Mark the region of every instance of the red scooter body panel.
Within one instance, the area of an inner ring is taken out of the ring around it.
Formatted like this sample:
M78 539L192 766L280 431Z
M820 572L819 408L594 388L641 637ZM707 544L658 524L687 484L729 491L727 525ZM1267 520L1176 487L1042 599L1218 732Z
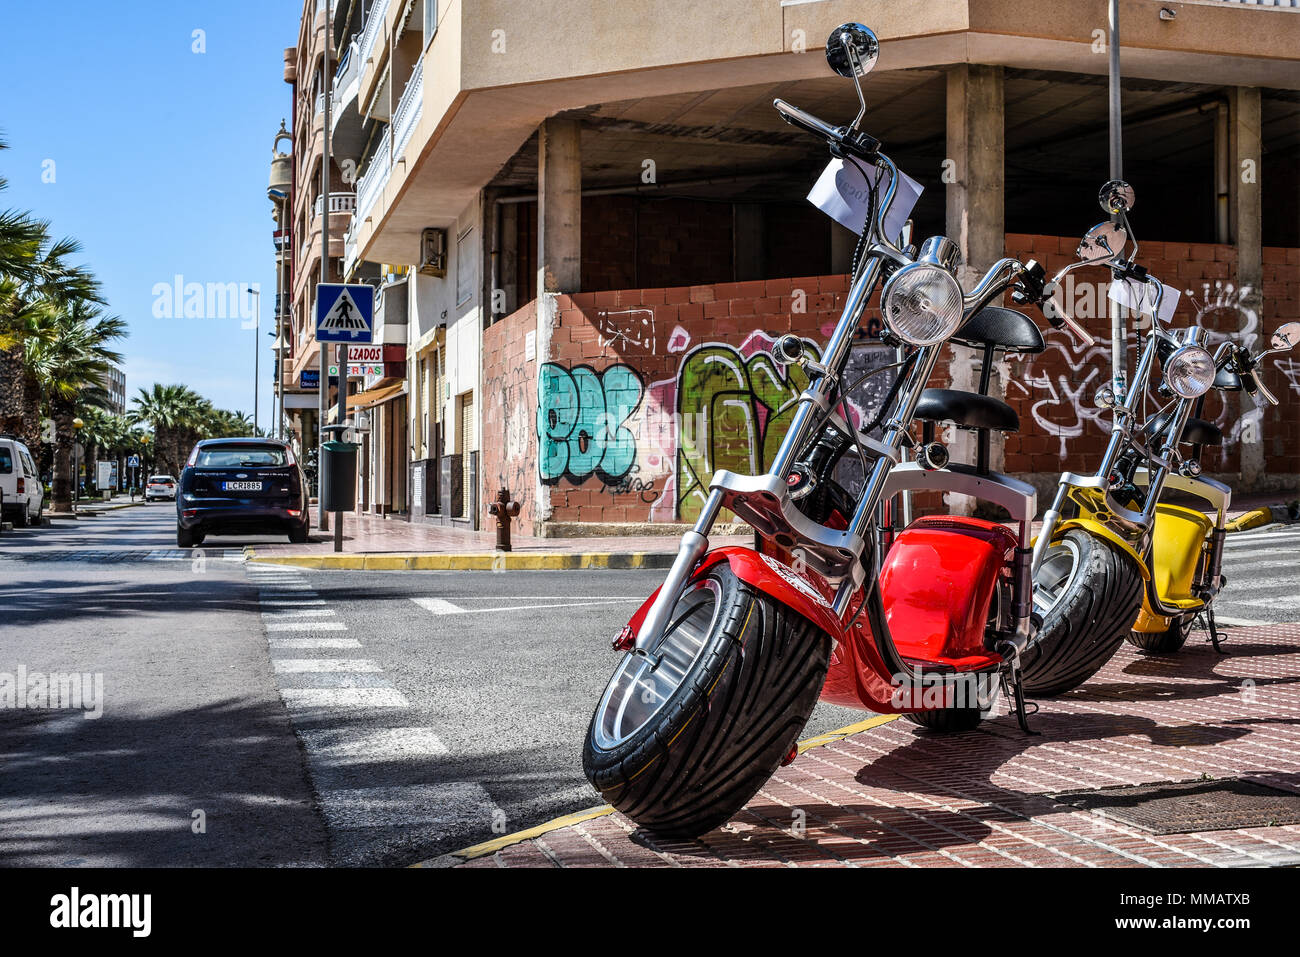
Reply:
M882 605L894 644L902 657L918 664L938 665L961 673L995 668L1002 658L984 647L984 634L992 594L1001 570L1008 566L1018 538L1002 525L973 518L936 516L917 520L898 536L882 564L881 587ZM860 615L847 642L835 649L821 699L840 705L890 713L916 711L893 693L899 687L882 677L885 671L868 624Z

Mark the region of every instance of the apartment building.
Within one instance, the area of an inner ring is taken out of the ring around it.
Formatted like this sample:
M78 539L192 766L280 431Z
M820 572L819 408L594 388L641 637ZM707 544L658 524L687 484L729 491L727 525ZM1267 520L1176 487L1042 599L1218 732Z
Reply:
M117 365L111 365L99 378L100 383L106 394L107 400L107 410L117 415L125 415L127 408L126 385L125 373Z
M348 406L370 417L361 496L368 510L473 527L501 487L522 503L525 532L571 534L644 524L669 529L697 513L713 469L762 470L779 442L799 375L773 363L769 351L776 336L793 331L819 346L843 303L855 236L811 207L804 197L828 160L823 143L782 123L770 104L778 96L833 122L848 123L859 110L852 84L829 73L821 48L833 26L852 19L872 26L883 48L867 83L865 127L924 189L913 213L918 237L942 233L959 240L968 280L1006 253L1062 266L1099 214L1095 194L1108 175L1106 0L1056 4L1023 0L667 0L654 4L573 0L340 0L332 9L308 0L295 58L294 369L316 366L309 321L320 257L320 45L333 42L332 157L330 275L379 287L379 363L356 378ZM1124 173L1140 197L1133 217L1150 271L1184 290L1176 321L1256 336L1300 315L1300 8L1232 0L1122 0ZM1107 421L1092 396L1109 371L1106 344L1080 351L1054 333L1044 356L1000 364L994 385L1018 411L1024 428L994 448L995 465L1045 486L1074 458L1099 452ZM1248 398L1214 398L1206 413L1229 438L1204 464L1247 488L1294 488L1300 473L1300 439L1293 427L1300 375L1286 364L1269 372L1284 405L1257 410ZM977 362L957 346L940 372L958 388L974 383ZM1104 340L1109 323L1081 286L1074 311ZM885 347L865 334L853 358L862 367L881 362ZM965 434L948 433L955 458L963 454Z

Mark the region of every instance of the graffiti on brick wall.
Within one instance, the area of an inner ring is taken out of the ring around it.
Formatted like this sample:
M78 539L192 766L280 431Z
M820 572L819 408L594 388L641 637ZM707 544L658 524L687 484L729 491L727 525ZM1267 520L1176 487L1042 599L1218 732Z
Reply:
M645 308L632 308L618 311L600 310L595 314L595 322L603 355L610 346L622 353L631 350L653 355L655 350L655 331L653 310Z
M1065 459L1069 440L1081 437L1090 422L1103 433L1110 432L1110 413L1094 404L1096 392L1111 380L1111 340L1098 338L1092 347L1079 347L1073 340L1053 339L1041 355L1009 358L1024 363L1018 373L1009 377L1010 386L1032 400L1030 413L1040 430L1059 439L1059 455ZM1197 310L1190 324L1206 327L1210 352L1227 339L1251 348L1259 337L1259 320L1248 287L1238 290L1230 282L1203 283L1200 298L1193 289L1183 293ZM1226 445L1256 441L1263 410L1247 404L1243 412L1236 409L1219 394L1211 390L1203 416L1224 431ZM1165 401L1156 394L1158 371L1150 384L1151 408L1157 408Z
M773 459L795 410L792 401L806 386L808 380L802 366L777 364L770 353L772 340L763 333L753 333L740 348L717 343L703 344L688 352L680 364L675 387L680 432L677 445L676 508L678 519L694 520L707 498L709 482L715 470L725 469L743 474L760 474ZM811 341L805 339L804 354L815 360L819 354Z
M543 482L556 485L563 476L578 485L594 476L607 485L617 485L636 464L637 441L627 422L641 403L644 386L634 369L621 363L599 372L584 364L568 369L555 363L544 363L540 369L538 381L538 407L536 429L539 442L539 472Z
M751 332L738 346L712 341L693 343L690 334L678 325L664 341L666 353L678 358L671 377L644 385L639 372L621 362L599 372L587 365L544 364L539 372L536 427L540 479L547 484L601 482L601 492L616 496L634 495L653 521L691 521L700 513L713 473L720 469L755 475L769 467L794 415L794 401L807 385L807 374L801 366L780 364L771 356L776 337L762 331ZM849 419L856 425L865 422L862 405L876 405L889 380L871 379L857 402L848 402ZM876 345L854 350L854 369L874 368L892 359L892 350ZM815 360L819 354L812 339L804 339L804 354Z

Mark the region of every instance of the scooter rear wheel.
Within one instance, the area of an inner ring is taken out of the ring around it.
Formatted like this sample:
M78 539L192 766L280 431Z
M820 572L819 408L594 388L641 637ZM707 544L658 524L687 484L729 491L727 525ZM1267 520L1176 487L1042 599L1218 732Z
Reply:
M1034 610L1043 617L1037 640L1022 654L1021 673L1024 690L1034 695L1049 696L1069 691L1092 677L1112 656L1128 635L1141 603L1142 579L1132 559L1106 540L1080 529L1072 529L1051 545L1034 581Z
M591 720L583 752L584 773L607 801L647 830L668 836L696 837L727 821L758 791L791 751L818 698L828 666L831 637L786 606L739 580L725 561L706 569L686 586L663 637L646 657L629 653L620 662Z
M1131 631L1128 637L1130 643L1146 654L1171 654L1180 650L1186 642L1195 623L1195 615L1187 615L1173 619L1166 630L1154 633Z

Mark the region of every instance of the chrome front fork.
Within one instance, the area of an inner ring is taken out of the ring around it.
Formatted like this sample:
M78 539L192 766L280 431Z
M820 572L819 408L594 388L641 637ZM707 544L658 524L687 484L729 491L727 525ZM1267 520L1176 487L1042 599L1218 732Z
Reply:
M883 263L878 257L869 261L851 286L843 312L827 344L821 364L830 373L817 376L800 396L794 416L767 474L788 476L817 414L829 411L831 398L838 386L837 377L847 358L863 312L879 277ZM647 613L635 639L634 650L645 654L658 642L667 627L680 595L696 566L708 550L708 535L725 499L722 490L713 488L692 530L684 535L673 563L655 601ZM860 505L854 519L863 512Z

